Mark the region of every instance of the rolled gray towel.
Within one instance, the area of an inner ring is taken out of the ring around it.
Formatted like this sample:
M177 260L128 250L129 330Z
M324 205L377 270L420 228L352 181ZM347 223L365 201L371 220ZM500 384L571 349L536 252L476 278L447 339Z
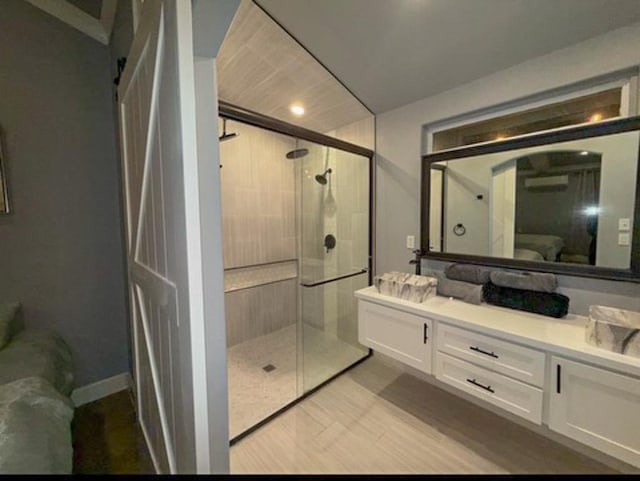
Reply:
M451 297L473 304L481 304L483 297L482 293L483 285L454 280L444 278L438 279L437 290L437 294L441 296Z
M557 289L558 285L557 279L555 275L550 273L517 273L502 271L493 271L490 275L491 282L497 286L504 287L542 292L553 293Z
M491 269L480 266L469 264L451 264L445 268L445 274L448 279L472 283L473 284L485 284L489 282L490 278Z

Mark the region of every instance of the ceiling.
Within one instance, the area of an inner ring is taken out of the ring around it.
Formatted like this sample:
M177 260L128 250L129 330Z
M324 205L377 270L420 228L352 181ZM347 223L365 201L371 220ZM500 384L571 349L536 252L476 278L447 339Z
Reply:
M255 0L259 4L332 72L373 112L380 113L455 87L541 55L640 20L640 0Z
M319 132L325 133L371 116L370 112L338 81L289 35L250 0L243 0L226 35L217 59L219 97L226 102ZM300 117L294 116L289 109L293 103L303 105L307 113Z

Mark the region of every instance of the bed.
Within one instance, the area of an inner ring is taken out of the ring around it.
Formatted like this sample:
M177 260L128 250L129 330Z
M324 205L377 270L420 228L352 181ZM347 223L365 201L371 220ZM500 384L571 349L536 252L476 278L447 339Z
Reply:
M530 234L515 234L515 250L525 250L537 252L544 260L551 261L556 261L565 244L564 239L561 237L552 235Z
M514 258L517 259L537 261L544 261L545 259L540 253L533 250L527 249L523 249L516 248L514 251Z

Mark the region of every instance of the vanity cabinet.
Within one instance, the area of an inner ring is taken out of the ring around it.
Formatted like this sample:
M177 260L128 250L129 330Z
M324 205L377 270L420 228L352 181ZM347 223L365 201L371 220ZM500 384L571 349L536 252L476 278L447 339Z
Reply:
M640 379L635 378L552 355L551 372L552 377L549 409L549 425L551 429L636 466L640 466Z
M399 310L360 300L358 306L358 335L360 343L426 373L431 374L433 323L431 319L415 315Z
M373 286L356 292L359 316L359 340L363 345L431 375L439 381L538 425L544 425L543 432L554 431L634 466L640 467L640 359L595 348L586 342L585 329L587 318L570 314L561 320L487 305L472 305L453 299L436 296L423 303L414 303L379 294Z
M436 356L436 366L435 373L437 379L459 389L534 423L541 424L542 415L543 395L542 389L534 387L500 374L456 358L439 351Z
M439 352L443 352L488 369L527 383L540 387L544 385L545 361L545 352L501 340L475 332L442 323L438 325L437 348Z

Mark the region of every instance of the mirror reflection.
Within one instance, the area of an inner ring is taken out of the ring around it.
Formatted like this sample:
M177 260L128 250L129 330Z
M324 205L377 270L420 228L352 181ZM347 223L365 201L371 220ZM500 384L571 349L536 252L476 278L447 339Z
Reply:
M461 158L431 164L429 251L547 262L628 269L630 265L639 145L639 132L633 131L615 134Z

